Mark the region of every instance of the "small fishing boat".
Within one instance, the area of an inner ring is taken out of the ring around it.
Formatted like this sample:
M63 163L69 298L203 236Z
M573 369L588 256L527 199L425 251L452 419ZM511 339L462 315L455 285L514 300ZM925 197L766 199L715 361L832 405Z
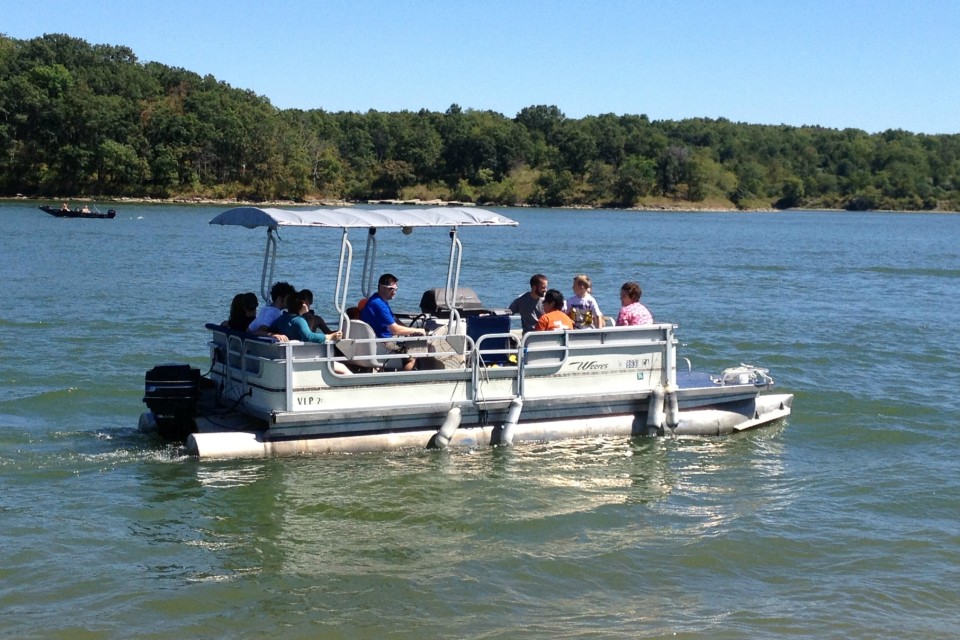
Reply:
M101 212L94 207L94 211L86 210L83 208L73 208L57 207L45 205L38 207L43 211L53 216L61 218L82 218L105 219L112 219L116 217L116 210L110 209L106 212Z
M673 323L522 333L512 326L508 312L485 307L472 290L459 285L462 254L461 231L519 224L499 213L476 208L363 209L347 208L292 211L272 208L236 207L217 215L210 224L266 229L267 238L260 289L265 301L273 278L279 227L303 227L320 232L339 231L340 256L333 302L344 338L334 345L275 340L208 323L210 360L207 374L186 364L162 364L146 372L144 401L149 410L140 416L139 430L186 442L187 451L200 457L255 457L330 452L351 452L414 447L509 445L520 442L596 436L724 435L757 427L790 416L793 394L769 393L775 384L766 368L741 364L711 375L678 366L676 327ZM420 301L421 313L407 316L406 321L427 331L424 337L378 339L368 324L350 317L348 295L355 265L351 230L367 237L358 289L365 298L376 290L375 266L378 243L388 229L400 229L405 242L414 230L442 230L450 243L445 286L427 290ZM386 342L395 342L433 365L412 371L390 369ZM347 365L353 373L337 373Z

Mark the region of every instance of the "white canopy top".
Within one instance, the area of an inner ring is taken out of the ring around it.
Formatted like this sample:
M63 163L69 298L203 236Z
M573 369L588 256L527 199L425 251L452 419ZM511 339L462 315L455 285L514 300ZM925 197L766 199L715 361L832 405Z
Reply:
M517 222L496 212L470 207L443 207L396 209L332 208L291 210L274 208L238 207L223 212L211 220L210 224L243 226L248 228L267 227L274 229L283 226L330 227L336 228L433 227L484 226L518 226Z

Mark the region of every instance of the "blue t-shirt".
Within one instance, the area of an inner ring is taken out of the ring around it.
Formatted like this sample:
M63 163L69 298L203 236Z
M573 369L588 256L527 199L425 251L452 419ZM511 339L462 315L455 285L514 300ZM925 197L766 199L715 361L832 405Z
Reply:
M360 315L360 319L370 325L378 338L390 338L394 336L389 329L392 324L397 323L395 317L387 302L376 293L369 298Z

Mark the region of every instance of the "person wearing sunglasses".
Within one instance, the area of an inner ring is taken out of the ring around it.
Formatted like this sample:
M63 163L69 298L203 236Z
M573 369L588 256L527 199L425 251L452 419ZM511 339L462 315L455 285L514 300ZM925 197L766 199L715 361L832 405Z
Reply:
M422 329L410 327L398 323L389 303L396 295L398 284L397 278L391 274L385 273L379 277L377 292L369 297L360 315L360 319L370 325L378 338L391 338L401 336L424 336L426 332ZM416 365L416 358L407 358L402 368L408 371L414 369ZM398 346L393 349L400 351Z

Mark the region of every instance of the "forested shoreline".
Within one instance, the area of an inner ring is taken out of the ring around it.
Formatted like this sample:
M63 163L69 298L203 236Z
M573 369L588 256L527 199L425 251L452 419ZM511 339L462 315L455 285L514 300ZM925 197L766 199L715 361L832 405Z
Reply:
M51 34L24 41L0 35L0 197L186 198L296 201L437 200L497 205L682 208L840 208L852 210L960 211L960 134L931 135L892 130L874 134L855 129L759 125L701 118L653 121L644 115L601 114L573 120L555 106L533 105L513 116L452 106L444 112L336 112L275 108L269 99L206 76L154 62L140 63L133 51L124 46L94 45L68 35Z

